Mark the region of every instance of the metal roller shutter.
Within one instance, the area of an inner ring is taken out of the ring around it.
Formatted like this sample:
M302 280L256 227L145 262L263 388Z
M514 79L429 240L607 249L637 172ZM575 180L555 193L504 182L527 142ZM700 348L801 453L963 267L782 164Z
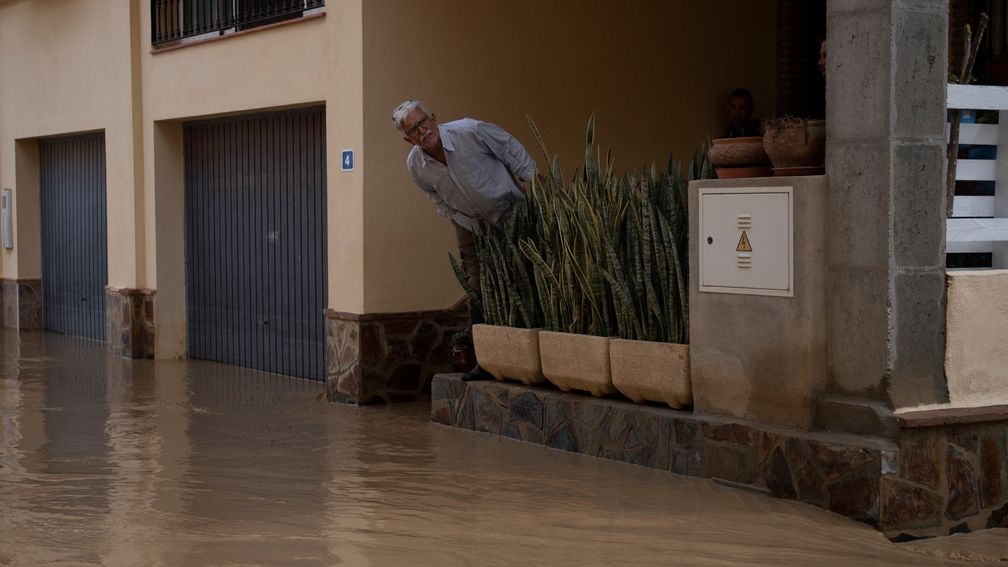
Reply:
M326 165L324 109L315 109L186 124L185 129L185 173L188 335L190 356L316 380L324 379L324 308L326 304Z
M41 228L44 329L72 335L105 341L105 289L107 282L106 169L104 134L94 134L39 141L39 152L41 200Z

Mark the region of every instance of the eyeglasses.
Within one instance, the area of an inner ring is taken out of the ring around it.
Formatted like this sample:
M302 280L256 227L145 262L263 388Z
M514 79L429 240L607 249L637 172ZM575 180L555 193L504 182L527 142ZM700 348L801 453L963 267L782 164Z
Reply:
M422 120L418 121L415 125L408 129L405 132L408 137L412 137L416 136L420 129L429 130L431 125L431 120L430 116L425 116Z

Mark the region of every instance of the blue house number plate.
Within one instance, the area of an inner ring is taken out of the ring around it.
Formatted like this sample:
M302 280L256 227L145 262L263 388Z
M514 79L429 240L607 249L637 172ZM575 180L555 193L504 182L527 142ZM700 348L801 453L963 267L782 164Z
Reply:
M354 150L342 150L341 155L341 171L346 172L353 171L355 167L355 163Z

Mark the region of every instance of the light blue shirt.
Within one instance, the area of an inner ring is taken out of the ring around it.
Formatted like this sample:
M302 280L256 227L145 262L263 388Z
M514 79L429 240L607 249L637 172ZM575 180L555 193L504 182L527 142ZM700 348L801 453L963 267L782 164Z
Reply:
M493 124L468 118L438 125L446 158L447 166L431 157L418 146L414 146L407 158L407 168L414 181L437 207L439 215L451 219L469 231L479 232L479 219L488 219L495 222L517 201L525 199L524 193L513 177L529 182L536 173L536 165L521 143L503 129Z

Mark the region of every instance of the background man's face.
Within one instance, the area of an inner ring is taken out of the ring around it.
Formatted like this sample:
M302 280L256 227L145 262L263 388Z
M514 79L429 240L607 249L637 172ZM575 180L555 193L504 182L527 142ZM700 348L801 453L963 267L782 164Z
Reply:
M818 63L822 76L825 77L826 73L826 64L827 44L826 40L822 40L820 48L820 55Z
M419 108L414 108L407 116L402 125L406 135L405 140L426 150L432 150L438 147L440 140L435 114L428 115Z
M743 96L733 96L729 98L728 109L729 117L732 127L736 128L740 128L746 124L751 118L753 110L753 105L751 100Z

